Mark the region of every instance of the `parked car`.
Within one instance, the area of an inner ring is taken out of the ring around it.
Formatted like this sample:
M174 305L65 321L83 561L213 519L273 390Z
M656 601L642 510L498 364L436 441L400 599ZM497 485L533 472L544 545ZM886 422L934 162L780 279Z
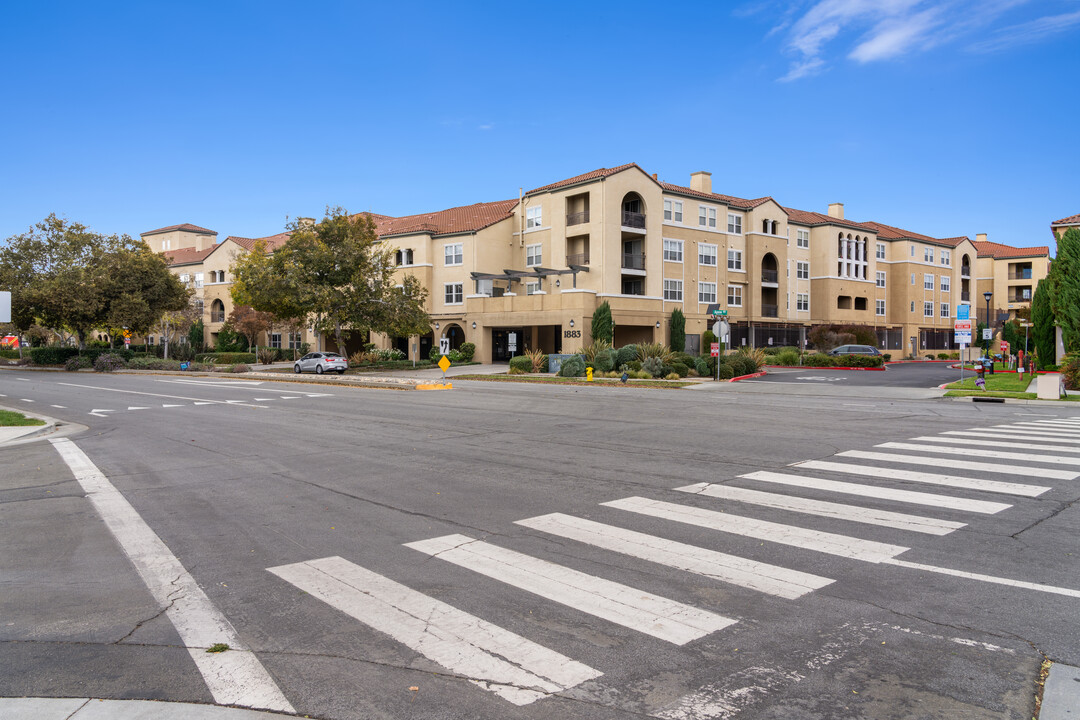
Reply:
M828 352L829 355L837 356L840 355L867 355L878 356L882 354L875 347L868 345L842 345Z
M321 352L312 352L304 356L294 363L294 373L311 372L318 374L333 371L344 374L348 366L348 360L337 353Z

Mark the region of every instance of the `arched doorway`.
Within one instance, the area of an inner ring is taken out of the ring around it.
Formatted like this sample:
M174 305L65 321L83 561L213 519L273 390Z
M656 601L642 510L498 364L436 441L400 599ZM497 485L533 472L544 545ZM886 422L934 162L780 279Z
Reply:
M455 350L460 348L461 344L465 342L465 334L463 329L454 322L445 326L442 333L442 337L449 339L450 343L450 349Z
M763 257L761 263L761 316L766 317L778 317L778 262L776 256L771 253L766 253Z

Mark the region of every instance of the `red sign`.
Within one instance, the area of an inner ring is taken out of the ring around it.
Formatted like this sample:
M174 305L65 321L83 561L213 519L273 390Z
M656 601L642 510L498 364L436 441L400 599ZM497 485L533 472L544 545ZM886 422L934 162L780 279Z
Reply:
M1000 346L1000 352L1004 353L1008 353L1009 351L1009 343L1005 341L1001 341Z
M18 340L17 336L11 335L7 335L0 339L0 347L10 347L14 348L18 346Z
M719 357L719 343L711 343L711 357Z
M957 319L954 324L954 330L958 332L971 331L971 320L961 320Z

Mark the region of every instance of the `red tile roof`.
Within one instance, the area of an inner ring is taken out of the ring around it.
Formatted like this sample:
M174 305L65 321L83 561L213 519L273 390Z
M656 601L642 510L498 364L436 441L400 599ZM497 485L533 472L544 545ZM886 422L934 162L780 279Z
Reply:
M161 228L141 233L140 236L143 237L150 235L159 234L178 230L183 231L199 233L206 233L216 235L218 232L187 223L176 225Z
M197 250L194 248L186 248L175 250L163 251L161 254L167 258L171 266L193 264L201 262L216 249L217 245L203 250Z
M662 188L671 192L712 200L738 209L752 209L774 199L768 196L751 200L723 194L713 193L707 193L687 187L665 182L660 182Z
M518 203L518 199L514 199L456 207L445 210L402 217L394 217L371 215L376 221L376 231L380 237L418 233L429 233L433 235L440 235L469 232L475 232L512 216L513 209Z
M1031 257L1049 257L1049 248L1044 246L1020 248L987 241L974 241L978 257L992 257L996 259L1005 259Z
M1068 225L1075 225L1080 224L1080 214L1076 214L1053 222L1051 226Z
M535 193L548 191L559 188L589 181L605 178L628 169L635 167L644 172L636 163L629 163L623 165L611 168L602 168L563 180L536 188L535 188L524 194L529 195Z
M235 236L230 236L225 239L230 240L250 251L254 249L255 245L259 242L264 242L267 250L271 252L285 244L292 233L284 232L273 235L260 238L250 238Z
M865 231L876 232L876 228L872 227L872 223L861 223L849 220L836 218L822 213L798 210L793 208L782 208L788 213L789 221L798 224L813 226L831 224Z

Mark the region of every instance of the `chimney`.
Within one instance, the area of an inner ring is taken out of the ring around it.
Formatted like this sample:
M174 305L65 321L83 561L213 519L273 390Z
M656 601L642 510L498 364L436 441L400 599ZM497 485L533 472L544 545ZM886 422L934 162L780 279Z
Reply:
M708 194L712 194L711 172L699 171L691 174L691 189Z
M652 176L652 178L656 181L658 181L658 177L657 173L653 173Z
M830 203L828 207L828 215L834 218L844 220L844 203Z
M977 233L976 236L976 242L987 242L987 234L985 233Z

